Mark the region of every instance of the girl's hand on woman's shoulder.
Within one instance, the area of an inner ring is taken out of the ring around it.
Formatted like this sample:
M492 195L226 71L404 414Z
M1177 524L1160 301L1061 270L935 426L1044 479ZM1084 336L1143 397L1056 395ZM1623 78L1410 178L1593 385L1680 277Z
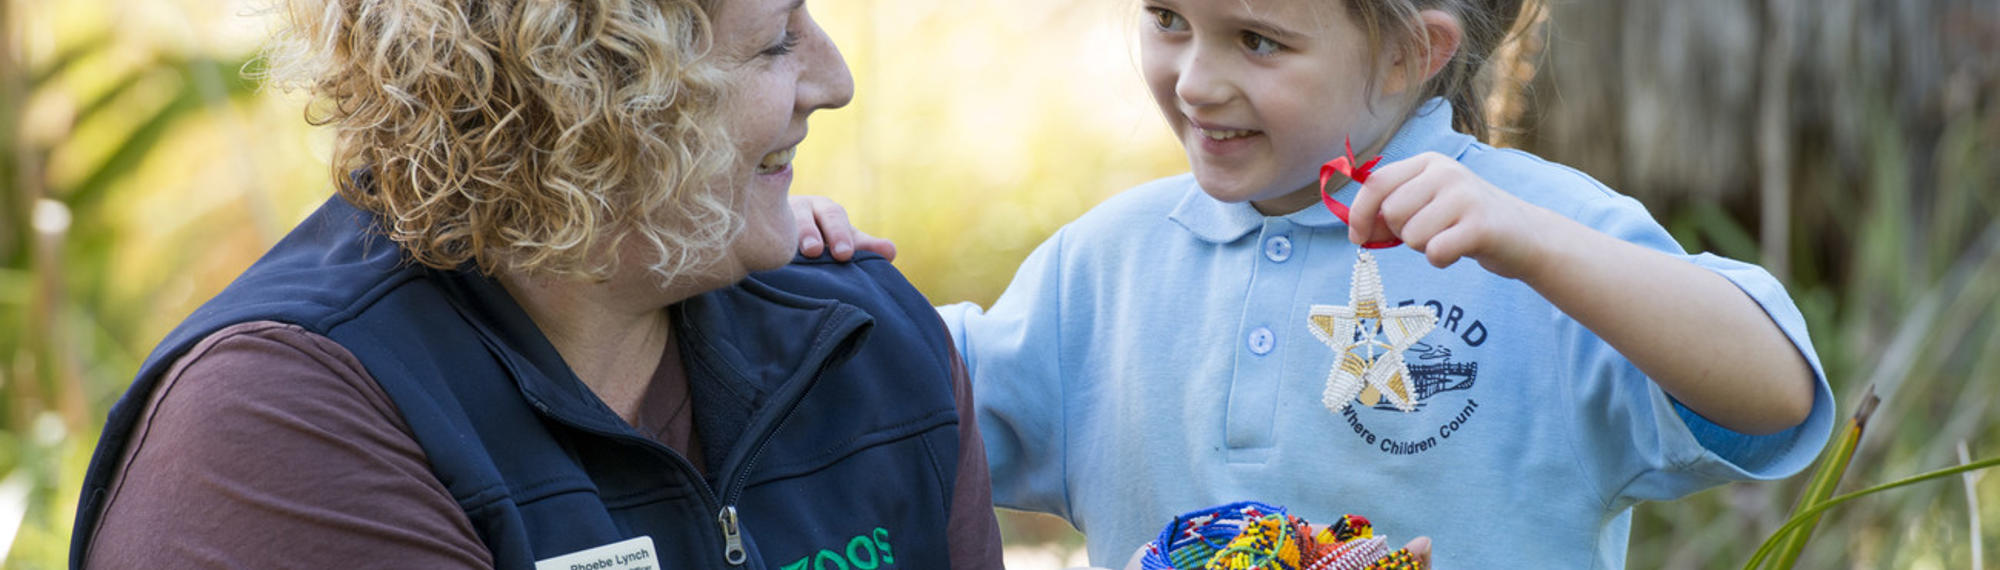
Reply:
M850 261L857 250L874 252L891 261L896 257L896 247L890 240L873 236L853 227L844 208L829 198L821 196L791 196L789 200L799 238L799 252L808 257L817 257L830 250L834 259L841 261Z
M1414 250L1424 253L1432 265L1443 269L1461 258L1473 258L1488 271L1505 277L1522 279L1541 270L1537 265L1548 257L1540 254L1555 232L1577 225L1571 220L1523 200L1490 184L1458 161L1432 151L1382 166L1371 173L1351 205L1349 239L1359 244L1399 238Z

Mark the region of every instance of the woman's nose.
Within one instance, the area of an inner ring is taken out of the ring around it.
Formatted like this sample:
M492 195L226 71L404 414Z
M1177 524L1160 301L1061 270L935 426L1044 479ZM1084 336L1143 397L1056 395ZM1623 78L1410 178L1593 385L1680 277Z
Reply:
M837 47L817 22L807 16L806 21L810 35L809 46L805 48L808 64L799 84L798 111L804 115L816 110L843 107L851 101L854 93L854 85L851 73Z

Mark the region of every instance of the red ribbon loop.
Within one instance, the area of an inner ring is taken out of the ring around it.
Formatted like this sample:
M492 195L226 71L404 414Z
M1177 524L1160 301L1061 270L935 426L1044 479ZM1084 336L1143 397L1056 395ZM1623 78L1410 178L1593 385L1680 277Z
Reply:
M1349 221L1350 210L1348 206L1333 199L1327 189L1327 185L1334 173L1338 173L1358 183L1365 183L1374 168L1381 159L1379 155L1356 167L1350 140L1346 142L1346 155L1334 158L1321 166L1319 173L1319 190L1324 206L1344 223L1351 225ZM1398 246L1403 243L1399 238L1386 241L1368 242L1361 246L1370 249L1380 249Z

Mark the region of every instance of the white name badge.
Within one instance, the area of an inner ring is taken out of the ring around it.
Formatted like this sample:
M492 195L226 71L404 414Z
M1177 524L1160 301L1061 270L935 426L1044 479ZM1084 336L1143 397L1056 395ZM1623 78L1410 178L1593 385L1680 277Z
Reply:
M647 535L538 561L535 564L535 570L657 570L659 566L652 539Z

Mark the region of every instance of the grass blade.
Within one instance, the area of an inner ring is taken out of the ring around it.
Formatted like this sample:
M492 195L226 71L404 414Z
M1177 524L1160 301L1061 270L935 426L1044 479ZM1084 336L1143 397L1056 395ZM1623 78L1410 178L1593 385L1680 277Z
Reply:
M1831 508L1852 500L1884 491L1954 475L1982 470L2000 465L2000 457L1992 457L1975 462L1937 470L1908 477L1902 479L1834 497L1818 503L1796 514L1777 530L1753 556L1752 561L1746 567L1751 568L1774 551L1780 536L1789 535L1817 522L1819 515Z
M1801 513L1831 497L1852 460L1868 421L1881 401L1870 386L1857 409L1839 435L1831 444L1825 457L1813 473L1792 515L1793 520L1802 517ZM1760 548L1747 567L1755 569L1762 562L1767 551L1780 553L1774 568L1787 569L1795 565L1819 519L1818 515L1810 515L1801 529L1788 533L1776 533ZM1772 551L1774 541L1781 543Z
M1970 543L1972 570L1983 570L1982 526L1976 485L1980 476L1972 473L1961 474L1967 495L1968 521L1968 535L1971 539ZM1961 439L1957 444L1957 451L1961 464L1971 463L1969 450L1965 441Z

